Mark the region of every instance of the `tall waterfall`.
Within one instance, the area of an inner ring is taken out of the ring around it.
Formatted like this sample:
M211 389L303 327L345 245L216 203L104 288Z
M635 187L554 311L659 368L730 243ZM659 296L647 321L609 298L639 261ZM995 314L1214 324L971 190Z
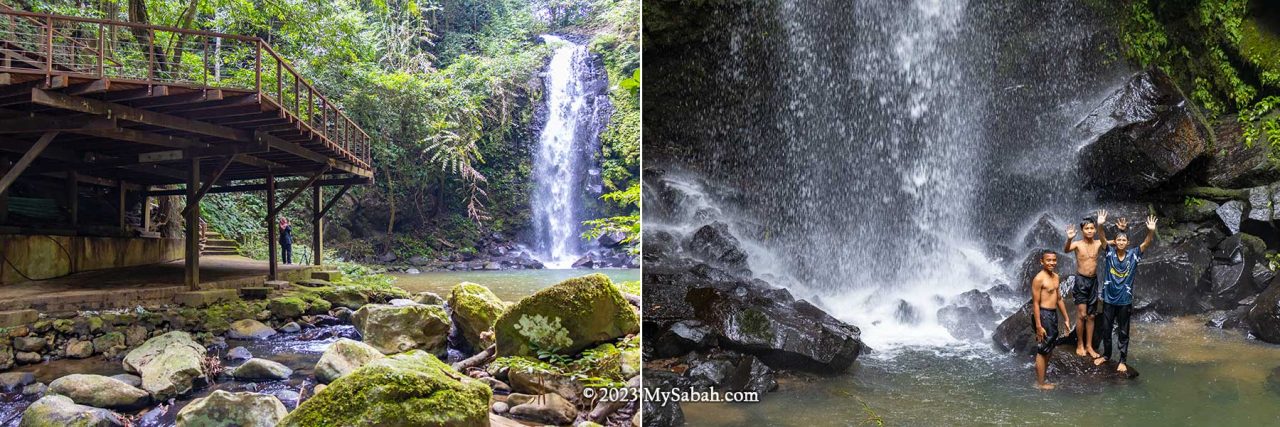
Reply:
M555 50L544 74L546 119L538 141L534 163L533 176L536 186L532 199L535 255L549 268L568 268L582 253L581 224L595 199L590 193L599 194L598 167L592 164L593 153L598 150L602 111L607 115L607 100L600 100L604 91L598 68L592 64L586 47L557 36L544 35L543 39Z
M1075 123L1119 82L1124 71L1096 60L1100 30L1088 26L1086 6L1053 1L935 0L845 2L822 0L778 3L775 9L753 9L729 20L725 43L708 45L715 77L684 105L659 99L673 113L645 120L677 120L666 134L646 133L646 156L652 140L671 134L685 139L659 141L685 150L653 150L670 155L673 163L704 178L705 190L713 193L734 187L719 206L745 243L753 271L801 296L818 299L832 314L862 326L872 347L917 343L944 343L954 340L934 319L943 300L970 289L986 289L1005 274L991 258L995 245L1013 246L1036 212L1069 205L1082 197L1073 177L1078 135L1071 133ZM703 132L682 118L699 109L716 111L701 117ZM899 299L917 312L903 321ZM646 157L646 164L664 164L668 160Z

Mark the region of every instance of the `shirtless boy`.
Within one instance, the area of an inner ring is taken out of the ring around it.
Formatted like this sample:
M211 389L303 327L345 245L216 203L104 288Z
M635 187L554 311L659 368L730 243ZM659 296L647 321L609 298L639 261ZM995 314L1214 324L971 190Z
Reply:
M1049 358L1058 338L1058 315L1055 311L1060 312L1068 330L1071 326L1065 305L1059 293L1060 278L1056 272L1057 264L1057 254L1049 250L1045 250L1041 255L1042 270L1032 279L1032 291L1033 317L1035 325L1035 335L1038 343L1036 358L1037 387L1043 390L1052 389L1055 385L1045 382L1045 374Z
M1081 241L1075 241L1076 231L1074 225L1068 227L1064 252L1068 254L1075 252L1077 269L1076 274L1071 278L1073 285L1072 297L1077 309L1077 345L1076 354L1079 356L1100 357L1093 347L1094 319L1098 311L1097 263L1099 254L1104 244L1105 234L1099 239L1094 239L1098 229L1097 224L1105 224L1107 214L1106 210L1098 210L1095 222L1087 219L1079 225L1083 235Z

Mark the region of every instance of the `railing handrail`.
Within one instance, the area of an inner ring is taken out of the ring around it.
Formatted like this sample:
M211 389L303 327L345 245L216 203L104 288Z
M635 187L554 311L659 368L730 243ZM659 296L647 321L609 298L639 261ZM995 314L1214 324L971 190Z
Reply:
M254 91L260 95L270 95L273 91L263 87L262 79L266 66L263 62L261 53L265 51L276 63L276 101L284 111L289 111L284 95L282 71L289 73L294 79L296 85L306 86L308 93L308 115L304 123L314 132L320 132L323 137L333 142L338 142L342 150L355 156L367 164L371 162L370 137L366 132L322 93L261 37L238 35L105 19L24 11L11 8L0 8L0 14L30 18L38 25L48 25L51 33L57 21L93 24L99 25L99 39L103 38L102 25L146 30L151 34L150 43L155 43L154 33L158 31L210 38L218 38L253 43L258 53L254 66ZM316 130L313 122L314 117L311 111L317 99L320 103L319 113L326 116L322 119L325 127L334 126L333 135L328 129ZM45 74L83 74L73 71L55 70L52 63L52 39L48 43L49 54L46 58ZM147 82L154 80L151 74L155 69L154 49L148 48ZM295 117L301 118L301 92L295 87L295 104L298 110L293 112ZM100 62L106 53L86 46L86 50L96 53ZM329 108L336 115L333 123L328 123ZM359 135L342 135L353 130ZM354 136L356 144L350 144ZM99 75L103 71L99 65ZM204 86L210 86L205 81Z

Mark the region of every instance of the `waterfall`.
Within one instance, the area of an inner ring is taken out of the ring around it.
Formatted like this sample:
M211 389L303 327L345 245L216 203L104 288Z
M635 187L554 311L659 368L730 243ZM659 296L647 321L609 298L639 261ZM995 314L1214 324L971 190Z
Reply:
M955 341L934 317L949 297L971 289L987 289L1007 273L990 257L996 245L1014 247L1032 213L1070 205L1083 198L1073 177L1077 146L1070 129L1124 75L1119 66L1098 60L1099 29L1090 27L1087 7L1047 1L936 0L844 2L821 0L809 2L784 2L729 18L723 44L708 43L707 51L728 53L708 58L716 73L696 99L724 98L744 105L716 104L699 138L662 141L694 153L671 161L712 183L735 187L731 192L704 185L705 191L727 193L716 202L747 250L753 272L804 297L818 299L831 314L863 327L869 344L876 348L906 344L947 344ZM901 299L918 313L906 322L896 313ZM708 101L689 107L660 100L673 111L706 109ZM648 120L682 120L676 113ZM646 154L656 137L646 132ZM666 162L646 157L646 164Z
M581 223L594 208L595 197L600 193L598 165L593 165L594 153L599 150L599 131L606 120L601 119L602 114L607 116L607 99L599 99L605 93L598 70L591 61L586 47L557 36L544 35L543 39L555 50L543 76L545 81L545 124L540 133L533 165L534 193L532 199L535 256L549 268L568 268L583 252Z

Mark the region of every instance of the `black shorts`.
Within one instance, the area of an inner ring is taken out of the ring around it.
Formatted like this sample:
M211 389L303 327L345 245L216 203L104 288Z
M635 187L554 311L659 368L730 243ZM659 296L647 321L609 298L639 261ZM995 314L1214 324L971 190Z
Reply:
M1072 294L1074 303L1078 305L1083 304L1089 305L1088 314L1096 314L1097 310L1098 293L1097 278L1075 274L1071 280L1073 281Z
M1036 348L1036 353L1048 356L1055 346L1058 336L1058 321L1056 311L1048 309L1040 308L1041 325L1046 331L1044 340L1039 342Z

